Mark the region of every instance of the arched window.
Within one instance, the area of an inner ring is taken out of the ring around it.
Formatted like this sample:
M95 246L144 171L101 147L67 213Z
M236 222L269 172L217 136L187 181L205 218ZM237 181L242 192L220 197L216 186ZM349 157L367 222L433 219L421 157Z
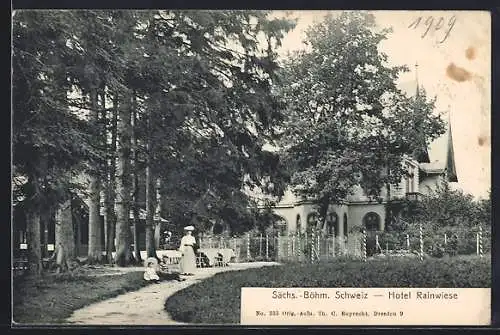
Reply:
M307 217L306 229L308 232L312 231L312 229L316 227L317 223L317 219L318 217L317 213L313 212L311 213L309 213Z
M370 212L365 215L363 219L363 223L367 231L376 231L380 229L380 217L377 213L371 212Z
M347 218L347 214L344 213L343 220L343 228L344 236L348 236L348 229Z
M330 235L335 234L336 237L338 234L339 229L338 222L338 217L336 213L334 212L332 212L328 214L327 219L327 234Z
M301 228L301 218L300 214L297 214L296 219L296 231L300 233L302 229Z

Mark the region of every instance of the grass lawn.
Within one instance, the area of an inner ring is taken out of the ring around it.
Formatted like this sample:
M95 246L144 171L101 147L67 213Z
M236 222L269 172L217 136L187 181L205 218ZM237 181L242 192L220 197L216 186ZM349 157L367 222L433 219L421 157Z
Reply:
M16 323L25 324L49 324L60 323L67 318L76 310L92 303L98 302L130 291L134 291L149 284L143 278L143 272L132 272L121 274L120 273L96 276L96 272L104 272L97 270L87 270L72 274L47 274L38 279L27 277L15 279L13 287L13 319Z
M436 259L427 259L422 262L414 259L397 258L374 260L365 263L357 261L339 259L335 262L315 264L293 263L277 266L220 273L208 279L178 292L166 300L165 308L174 320L192 323L207 323L214 324L240 323L240 305L241 287L420 287L424 288L441 287L491 287L491 259L487 256L481 259L467 256L463 257Z

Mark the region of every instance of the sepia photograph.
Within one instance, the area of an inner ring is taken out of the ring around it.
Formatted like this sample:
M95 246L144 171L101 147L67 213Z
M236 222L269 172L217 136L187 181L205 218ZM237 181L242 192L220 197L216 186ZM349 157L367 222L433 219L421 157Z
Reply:
M491 310L491 19L489 11L303 10L129 10L125 9L25 10L12 11L11 236L12 326L90 326L274 325L490 325Z

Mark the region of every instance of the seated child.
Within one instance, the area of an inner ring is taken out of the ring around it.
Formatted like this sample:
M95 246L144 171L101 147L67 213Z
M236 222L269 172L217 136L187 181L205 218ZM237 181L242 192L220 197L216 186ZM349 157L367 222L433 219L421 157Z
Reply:
M153 281L157 283L160 281L160 278L157 273L157 268L156 270L157 265L156 262L152 261L153 260L148 259L147 264L147 266L144 273L144 279L147 281Z

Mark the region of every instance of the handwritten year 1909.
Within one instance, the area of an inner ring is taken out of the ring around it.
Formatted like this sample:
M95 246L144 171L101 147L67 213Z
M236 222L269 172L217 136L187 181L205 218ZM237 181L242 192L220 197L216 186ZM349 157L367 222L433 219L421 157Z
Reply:
M444 17L435 18L437 17L430 16L425 19L421 16L415 19L408 27L409 28L416 29L423 26L424 27L424 31L421 38L424 38L429 32L432 29L437 32L438 31L444 31L444 38L438 43L443 43L449 36L457 20L455 14L448 19L446 23Z

